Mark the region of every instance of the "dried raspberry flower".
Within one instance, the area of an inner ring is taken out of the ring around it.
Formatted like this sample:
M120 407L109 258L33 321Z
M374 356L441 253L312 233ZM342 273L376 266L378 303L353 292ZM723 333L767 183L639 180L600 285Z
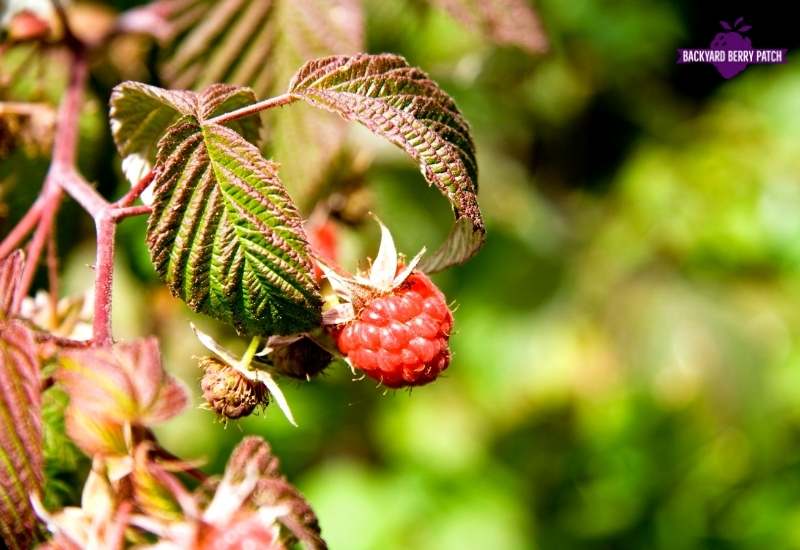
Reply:
M201 382L201 388L208 406L220 416L227 419L237 419L250 414L259 406L266 406L269 401L269 394L263 382L248 379L235 369L219 359L210 356L199 359L199 363L204 372Z

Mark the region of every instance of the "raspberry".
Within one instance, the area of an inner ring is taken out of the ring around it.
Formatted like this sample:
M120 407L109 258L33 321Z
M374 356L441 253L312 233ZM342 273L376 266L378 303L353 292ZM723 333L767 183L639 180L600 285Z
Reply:
M338 250L339 234L337 226L329 219L309 221L306 225L306 232L309 245L313 252L320 258L330 263L335 264L338 256ZM315 261L314 266L315 278L319 281L322 279L323 273Z
M442 293L427 276L418 271L413 271L401 284L387 293L366 300L354 319L337 331L336 340L340 352L348 358L351 365L390 388L421 385L431 382L449 365L450 355L448 342L453 322L453 317Z

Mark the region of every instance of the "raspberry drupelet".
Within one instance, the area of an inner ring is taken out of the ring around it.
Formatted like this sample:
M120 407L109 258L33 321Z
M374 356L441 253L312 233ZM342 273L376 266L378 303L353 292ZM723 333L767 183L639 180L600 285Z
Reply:
M453 324L453 317L443 294L425 274L414 269L420 255L406 266L398 266L397 257L391 237L382 225L383 235L380 252L372 266L368 280L357 276L348 280L323 267L333 285L346 300L340 311L345 311L344 322L339 317L332 331L338 348L353 368L391 388L424 385L436 379L450 364L449 338Z

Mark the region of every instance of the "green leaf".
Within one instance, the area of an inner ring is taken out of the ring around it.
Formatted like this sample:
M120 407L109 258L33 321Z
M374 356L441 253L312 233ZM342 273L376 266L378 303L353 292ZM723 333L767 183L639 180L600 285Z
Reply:
M30 494L35 493L41 495L43 490L43 473L41 399L39 373L39 365L32 333L19 322L0 322L0 537L10 549L29 548L35 536L37 520L30 502Z
M334 56L307 62L297 73L290 84L288 93L317 107L337 113L346 119L356 121L405 150L419 165L425 179L438 188L451 201L457 222L443 246L423 262L422 269L436 271L466 261L482 246L485 229L477 201L477 167L473 142L468 125L452 99L421 70L410 66L402 57L390 54L374 55L361 54L354 56Z
M179 296L193 309L230 323L242 334L284 334L298 332L319 325L321 304L300 216L278 178L275 164L263 158L257 148L235 132L221 125L185 122L173 126L159 143L158 162L160 169L154 185L154 202L148 225L147 238L153 262L174 295Z
M90 467L90 461L76 446L67 434L65 415L69 398L67 393L56 384L42 394L43 444L45 483L43 503L47 509L57 509L80 503L81 487Z
M170 126L180 119L207 118L253 103L256 99L251 89L221 85L212 86L203 92L202 98L196 93L185 91L166 90L137 82L128 81L117 85L112 92L110 103L110 119L113 136L122 159L123 171L131 183L138 182L153 166L158 141ZM260 128L259 117L247 117L227 124L236 130L253 143L258 143Z
M491 40L501 45L511 45L516 46L530 53L540 53L546 50L549 45L538 16L527 0L428 0L432 4L437 5L447 11L456 19L468 27L475 29Z
M155 157L157 142L169 126L181 117L193 115L195 103L191 93L165 90L137 82L123 82L113 89L110 101L110 119L112 134L122 159L122 169L127 178L134 183L143 177L152 167Z
M165 12L172 28L173 39L163 53L160 74L171 87L199 89L216 82L250 86L260 98L280 94L297 68L308 59L335 54L352 54L363 50L363 19L359 0L239 0L231 2L212 0L164 0L156 4ZM342 146L345 136L345 124L336 116L321 116L301 107L271 113L268 156L279 162L283 179L292 195L301 206L309 204L325 179L327 170Z

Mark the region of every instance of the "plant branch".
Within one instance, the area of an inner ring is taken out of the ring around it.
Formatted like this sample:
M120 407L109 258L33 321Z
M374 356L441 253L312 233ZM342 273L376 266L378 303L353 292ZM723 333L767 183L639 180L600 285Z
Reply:
M220 124L245 117L250 116L259 112L273 108L287 105L297 101L296 97L288 93L287 93L258 102L214 117L205 121L207 123Z
M143 177L120 199L116 203L117 206L122 207L130 206L143 192L152 182L155 176L155 170L151 170Z
M75 200L80 204L82 208L95 218L103 213L110 205L84 178L71 167L64 170L59 182L60 186Z
M7 257L32 230L39 223L44 205L44 198L40 196L17 224L0 244L0 259Z
M64 34L64 42L71 51L76 52L82 52L84 45L76 36L72 30L67 14L60 0L50 0L53 7L62 26Z
M60 203L61 190L57 188L51 188L50 192L41 217L30 242L26 254L27 260L15 294L12 311L19 311L22 301L30 289L42 253L53 225Z
M153 209L147 205L139 205L137 206L133 206L117 208L111 208L110 214L115 221L120 221L123 219L140 215L149 214Z
M95 286L93 332L93 337L95 344L102 346L113 344L111 310L113 278L114 242L116 227L116 221L109 211L95 218L97 237L97 260L95 266Z
M59 286L58 269L59 265L56 238L56 232L50 230L47 241L47 259L48 281L48 286L51 309L52 313L57 311L57 307L59 295Z

